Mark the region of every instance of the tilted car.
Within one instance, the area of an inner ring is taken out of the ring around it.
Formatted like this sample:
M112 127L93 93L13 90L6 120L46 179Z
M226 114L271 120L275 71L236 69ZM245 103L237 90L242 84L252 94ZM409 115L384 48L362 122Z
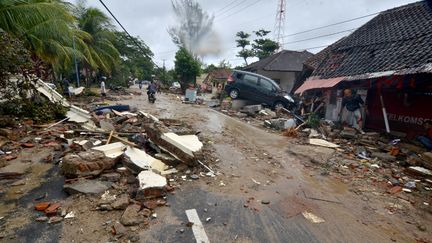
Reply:
M294 106L295 102L293 98L286 92L282 90L276 82L264 76L254 73L244 71L234 70L228 79L225 88L225 90L229 96L233 99L245 99L254 101L259 103L263 103L275 109L281 107L289 109Z

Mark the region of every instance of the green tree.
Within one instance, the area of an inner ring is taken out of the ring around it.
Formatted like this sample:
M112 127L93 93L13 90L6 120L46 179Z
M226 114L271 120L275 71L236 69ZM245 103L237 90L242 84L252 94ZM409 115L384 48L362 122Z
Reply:
M150 76L154 73L154 65L151 59L153 54L149 48L145 44L143 40L138 37L130 37L124 32L115 32L116 40L114 44L117 50L119 51L122 63L115 68L113 74L113 79L122 79L118 82L122 83L126 83L127 80L123 77L127 77L132 79L136 78L140 80L149 80L153 77Z
M72 47L73 39L76 39L78 45L82 46L84 39L91 38L86 33L73 28L74 18L70 10L72 5L63 1L51 0L10 0L6 1L0 1L0 28L23 41L26 48L34 54L33 58L37 58L41 59L35 63L48 63L51 69L62 69L70 66L73 58L74 51ZM76 55L83 58L82 52L75 52Z
M239 39L236 39L237 47L241 47L242 48L238 53L237 57L240 57L244 59L246 67L248 65L247 58L253 57L254 55L253 51L249 49L245 48L250 45L250 41L249 40L250 34L243 31L241 31L237 33L236 36Z
M252 45L252 49L256 57L258 57L260 60L265 58L275 53L278 48L279 48L279 44L277 42L265 37L271 32L262 29L254 32L257 37Z
M196 82L196 77L200 74L201 70L200 63L184 48L180 48L177 52L175 56L175 71L177 76L180 80L180 83L183 91L185 91L188 85L191 84L195 84Z
M218 69L218 67L213 64L211 64L207 66L203 69L204 74L205 73L209 73L213 71Z
M96 70L100 70L107 74L111 74L115 66L119 64L120 60L120 53L113 44L116 40L116 37L114 33L114 27L112 26L110 18L99 9L90 7L88 8L78 5L76 11L78 22L78 28L87 33L92 37L84 41L87 47L84 51L86 58L83 60L87 80L91 77L91 69Z
M26 90L27 91L29 87L29 79L27 75L25 75L32 66L30 52L26 49L21 41L13 37L0 29L0 57L0 100L7 99L12 99L18 96L23 97L27 96ZM16 76L17 80L11 80L12 76ZM15 74L24 74L23 76Z

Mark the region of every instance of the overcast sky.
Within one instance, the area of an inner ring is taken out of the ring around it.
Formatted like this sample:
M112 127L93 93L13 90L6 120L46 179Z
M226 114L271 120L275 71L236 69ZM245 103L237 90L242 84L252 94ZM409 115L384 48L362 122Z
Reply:
M216 56L208 56L203 59L206 64L212 63L216 64L225 59L234 66L242 64L243 60L235 56L238 50L235 43L235 34L239 31L251 32L262 28L271 31L271 37L273 37L278 0L198 0L204 10L215 17L214 30L219 38L222 52ZM172 68L174 57L177 47L173 44L167 31L169 27L175 24L175 20L170 0L103 0L106 4L130 33L143 39L155 54L154 61L161 66L165 58L167 68ZM286 9L285 36L303 31L363 16L417 1L409 0L287 0ZM314 38L320 36L357 28L372 18L373 16L298 35L289 36L284 39L284 43L296 42L284 45L284 49L295 50L307 49L315 54L323 48L313 48L331 44L343 36L348 35L350 31L324 37ZM88 0L88 5L105 10L98 0ZM311 38L315 39L304 41Z

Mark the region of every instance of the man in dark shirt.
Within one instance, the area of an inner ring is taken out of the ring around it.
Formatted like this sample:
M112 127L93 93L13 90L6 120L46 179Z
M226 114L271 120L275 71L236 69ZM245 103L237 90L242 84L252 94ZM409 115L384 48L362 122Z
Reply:
M342 100L342 105L340 113L339 111L339 116L343 115L342 116L342 122L346 125L348 125L356 129L361 132L362 132L362 125L363 121L362 114L360 108L364 105L364 101L362 99L359 95L353 95L351 89L348 89L344 90L344 96Z
M424 123L424 126L426 130L426 134L417 138L423 145L425 147L429 150L432 150L432 121L430 120L429 120Z
M70 88L70 83L68 79L66 77L63 81L63 94L69 98L71 95L69 88Z

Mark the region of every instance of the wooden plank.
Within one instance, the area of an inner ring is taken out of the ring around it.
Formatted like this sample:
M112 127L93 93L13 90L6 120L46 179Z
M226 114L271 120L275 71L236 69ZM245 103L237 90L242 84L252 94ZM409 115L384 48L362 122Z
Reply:
M210 243L201 221L200 220L196 210L194 209L190 209L185 211L188 218L189 222L193 223L192 228L193 233L196 241L198 243Z

